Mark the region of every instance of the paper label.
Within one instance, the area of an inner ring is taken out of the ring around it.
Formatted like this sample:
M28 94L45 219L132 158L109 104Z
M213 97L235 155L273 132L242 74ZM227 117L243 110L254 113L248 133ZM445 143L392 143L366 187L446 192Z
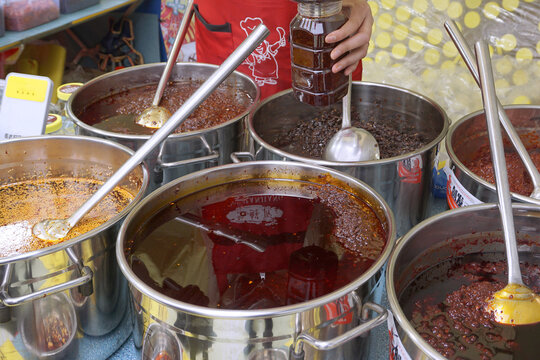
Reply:
M447 203L451 209L478 204L484 203L478 199L469 192L457 179L453 171L449 168L445 166L444 170L447 175L447 190L446 188L447 196Z
M388 309L388 315L387 322L389 333L389 360L412 360L405 348L399 336L395 323L392 312Z
M398 173L400 177L402 182L409 183L417 184L421 182L422 178L422 165L423 167L422 158L419 154L410 158L405 159L399 162L398 163Z
M33 78L29 78L17 76L10 76L7 80L5 91L7 97L24 100L39 102L44 102L47 96L49 84L46 80Z

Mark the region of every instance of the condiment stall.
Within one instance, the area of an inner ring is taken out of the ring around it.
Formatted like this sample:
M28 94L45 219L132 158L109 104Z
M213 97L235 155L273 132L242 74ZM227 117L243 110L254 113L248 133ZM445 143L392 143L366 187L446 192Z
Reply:
M540 324L501 325L485 307L486 300L506 284L506 256L498 209L485 111L472 111L450 124L449 110L423 92L381 82L351 80L327 71L332 65L325 46L306 49L306 32L315 40L325 34L309 32L311 22L322 23L327 32L342 25L341 2L299 0L299 13L291 25L292 87L261 100L260 83L235 69L269 34L262 24L220 65L191 62L173 63L159 104L173 115L160 127L141 123L141 113L156 106L154 95L169 64L161 63L133 66L108 72L87 82L58 89L58 115L38 121L41 134L0 141L0 335L7 339L0 347L0 355L10 358L49 359L376 359L510 358L531 359L538 357L535 346ZM532 195L536 185L507 136L504 141L524 283L538 294L540 287L540 200ZM324 148L341 127L349 103L351 126L368 131L378 144L377 156L367 161L328 161ZM540 105L514 105L501 107L517 131L536 168L540 168L538 133L540 129ZM95 205L70 222L97 190L106 187L112 177L118 179ZM18 105L9 100L1 105L15 112ZM3 132L6 138L18 134L13 126ZM60 226L51 225L54 219L68 219ZM447 166L439 166L447 152ZM440 185L441 173L448 181Z

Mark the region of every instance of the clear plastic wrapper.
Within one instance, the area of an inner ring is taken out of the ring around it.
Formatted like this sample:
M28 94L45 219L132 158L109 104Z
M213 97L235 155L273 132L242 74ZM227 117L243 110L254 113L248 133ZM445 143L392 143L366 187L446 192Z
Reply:
M60 13L58 4L53 0L7 0L4 8L5 30L22 31L43 24L58 18Z
M540 104L540 40L538 35L540 27L540 3L536 0L506 1L480 0L383 0L369 1L374 17L374 26L368 54L363 62L364 68L363 79L400 86L420 93L431 98L443 107L452 121L456 120L474 111L482 109L481 92L443 26L446 20L455 20L470 47L474 49L474 43L481 39L488 41L491 51L497 93L502 104Z

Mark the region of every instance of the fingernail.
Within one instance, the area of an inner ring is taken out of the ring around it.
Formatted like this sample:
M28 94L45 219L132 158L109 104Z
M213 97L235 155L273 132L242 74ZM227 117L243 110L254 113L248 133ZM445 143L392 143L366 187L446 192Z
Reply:
M340 55L341 57L341 51L340 51L336 49L331 52L331 58L333 59L337 59Z
M342 70L342 66L340 65L334 65L332 70L335 74L336 73Z
M332 42L336 41L336 37L333 35L327 35L326 37L326 41L328 42Z

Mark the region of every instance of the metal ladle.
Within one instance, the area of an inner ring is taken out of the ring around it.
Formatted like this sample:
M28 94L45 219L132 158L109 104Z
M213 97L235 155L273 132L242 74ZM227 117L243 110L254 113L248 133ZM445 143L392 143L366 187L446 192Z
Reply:
M475 46L486 119L495 174L499 208L503 230L508 264L508 285L494 294L487 302L487 309L495 315L495 322L512 325L522 325L540 322L540 296L536 294L523 283L520 269L509 187L503 144L497 110L497 102L491 64L489 57L489 49L485 43L478 41Z
M496 97L495 102L499 118L511 141L522 161L532 181L534 187L533 191L529 196L540 201L540 174L529 154L527 150L524 146L519 136L507 115L502 105ZM477 68L476 67L472 51L467 44L463 35L458 28L454 21L449 20L445 22L444 26L467 66L476 82L480 87L480 81Z
M109 193L132 170L145 159L152 150L157 146L193 112L252 52L269 35L269 30L264 24L260 24L215 71L185 102L160 129L155 132L94 194L72 215L67 219L55 219L43 220L34 225L32 230L34 235L43 240L54 242L64 238L73 227L79 222L81 218Z
M173 66L175 64L190 23L192 17L193 11L194 0L189 0L187 4L172 48L164 70L160 78L152 104L149 108L147 108L136 118L135 122L142 126L150 128L159 128L172 116L169 110L159 105L162 97L172 72Z
M363 129L352 127L351 122L351 104L352 82L351 75L349 75L348 91L343 100L342 128L332 137L326 146L323 156L324 160L346 162L353 162L375 160L380 159L380 153L378 144L375 138L367 131Z

